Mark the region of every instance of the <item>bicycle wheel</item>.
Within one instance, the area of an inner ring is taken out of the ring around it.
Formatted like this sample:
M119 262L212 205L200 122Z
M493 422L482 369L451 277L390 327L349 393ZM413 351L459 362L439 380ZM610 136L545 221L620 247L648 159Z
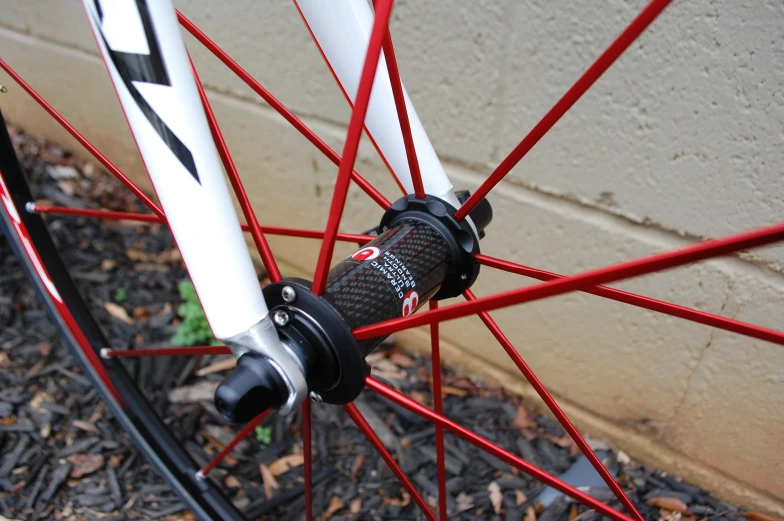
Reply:
M777 225L567 277L529 268L472 251L472 262L543 280L541 284L478 299L467 287L463 293L468 302L439 307L433 300L429 312L410 314L417 302L403 308L403 317L355 328L352 335L359 341L375 339L409 327L431 325L433 354L434 407L433 411L369 376L364 385L386 399L436 424L435 437L439 476L439 518L447 519L446 481L443 434L446 430L600 513L615 520L643 519L641 514L489 315L488 311L574 291L582 291L783 345L784 333L601 286L608 283L783 240L784 224ZM0 144L0 197L4 202L3 228L63 337L117 417L155 467L200 519L243 519L242 514L221 493L219 484L205 477L267 414L258 415L209 463L201 468L192 460L123 367L121 358L172 355L202 355L228 352L222 347L128 350L110 346L80 296L49 235L42 214L59 214L165 223L165 214L50 106L2 60L0 65L111 172L136 194L153 213L113 212L36 204L5 133ZM478 314L627 511L625 515L443 416L438 331L438 322ZM353 170L376 63L383 45L401 119L416 199L425 198L404 110L391 41L386 37L391 1L377 0L377 14L365 67L357 97L345 147L342 159L185 17L179 14L181 24L326 155L340 168L326 232L262 227L252 210L203 91L202 98L218 149L262 258L269 260L264 233L325 239L313 283L317 295L323 291L335 240L369 242L373 236L336 234L351 178L386 211L392 204ZM668 5L669 0L653 0L532 130L488 178L452 215L458 221L466 217L598 78ZM344 408L428 518L437 517L352 403ZM310 402L304 402L302 413L306 519L312 519L311 502ZM279 282L276 270L267 265L273 283Z

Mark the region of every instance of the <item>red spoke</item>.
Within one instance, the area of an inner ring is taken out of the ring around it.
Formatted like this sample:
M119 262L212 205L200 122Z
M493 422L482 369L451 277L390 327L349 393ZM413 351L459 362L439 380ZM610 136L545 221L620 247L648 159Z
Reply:
M425 193L409 119L406 106L402 81L400 77L393 44L389 30L388 31L383 43L383 50L388 71L393 94L406 152L409 168L416 197L420 199L424 198Z
M441 363L440 356L440 347L439 324L435 323L430 325L431 347L431 363L434 409L435 413L442 416L443 412ZM447 510L447 498L446 481L444 437L443 427L438 424L435 427L435 436L437 459L437 468L439 500L439 515L440 521L445 521L448 519ZM438 308L438 301L432 300L428 302L431 310Z
M128 212L121 212L105 210L96 210L76 208L49 206L35 204L30 209L34 212L98 218L102 219L123 220L165 224L165 220L153 215ZM272 226L260 226L263 232L270 235L279 235L293 237L321 239L325 236L323 231ZM376 238L369 235L359 234L337 233L336 240L355 243L367 243ZM251 228L246 224L241 224L242 230L248 232Z
M312 426L312 405L308 397L302 404L302 431L304 464L304 481L305 509L306 521L312 521L312 442L311 438Z
M269 409L260 414L252 420L236 434L229 444L224 447L215 458L214 458L203 468L197 472L197 476L203 479L212 470L244 439L273 411Z
M270 248L262 231L259 223L230 154L228 148L203 88L197 72L191 60L190 64L205 112L212 136L225 170L230 181L246 221L249 226L251 234L268 276L273 283L281 280L282 276Z
M16 73L16 72L0 58L0 68L4 69L14 80L18 84L68 132L113 175L124 185L146 206L154 213L163 219L165 214L153 201L96 148L80 133L42 97Z
M505 351L548 407L553 414L570 436L628 512L639 521L644 521L642 516L585 440L541 382L487 312L481 312L479 317L499 342ZM463 295L469 301L477 300L472 291L468 289Z
M335 239L344 208L350 180L359 145L376 71L380 57L382 44L387 31L388 22L391 12L393 0L378 0L362 73L358 86L355 103L349 124L332 201L324 239L320 251L312 287L314 293L319 295L323 293L334 249Z
M45 213L94 218L114 220L121 220L136 221L150 223L166 223L165 219L155 215L130 212L121 211L99 210L65 207L51 206L34 204L28 210L39 213Z
M784 345L784 332L774 330L670 303L663 301L603 286L594 286L580 290L591 294L677 317L751 337L782 345ZM475 260L480 264L544 281L566 278L565 276L529 267L480 254L476 254Z
M371 427L353 403L344 405L344 409L357 426L360 431L366 438L392 471L427 518L432 521L438 521L426 502L413 486L411 482L380 440Z
M183 27L244 82L306 138L332 162L338 167L341 162L340 156L333 150L257 81L234 60L204 33L181 13L177 11L178 20ZM366 180L356 172L352 170L351 179L380 206L386 210L392 204Z
M533 301L595 286L668 269L702 260L768 244L784 239L784 222L775 225L733 235L720 239L710 240L672 251L653 255L593 270L547 282L445 307L406 317L389 320L354 330L354 336L359 340L390 334L394 332L435 322L459 318L481 312Z
M181 356L185 355L190 356L231 354L230 348L224 346L193 346L189 347L183 347L128 349L110 349L106 348L101 350L101 356L106 358L154 357L165 356Z
M523 459L503 449L453 421L432 411L414 400L371 377L366 377L366 383L367 387L380 395L437 425L441 425L447 430L469 443L496 457L502 461L553 488L606 516L616 521L633 521L631 518L613 509L590 496L529 463Z
M484 181L455 214L456 219L462 219L487 195L490 190L508 174L511 170L561 118L637 38L672 0L652 0L643 10L585 72L503 161L499 164L489 177Z

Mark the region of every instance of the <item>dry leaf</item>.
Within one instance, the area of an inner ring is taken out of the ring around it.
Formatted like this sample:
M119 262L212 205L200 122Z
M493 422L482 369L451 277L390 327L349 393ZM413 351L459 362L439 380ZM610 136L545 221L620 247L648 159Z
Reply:
M526 513L524 518L523 521L536 521L537 518L535 509L531 506L527 506Z
M751 521L781 521L780 519L774 518L765 514L757 512L747 512L739 514Z
M0 515L0 521L22 521L20 520L19 520L8 518L2 515Z
M147 262L142 263L137 263L133 265L133 269L139 271L153 271L163 273L169 273L169 266L163 265Z
M572 521L576 518L579 513L579 510L576 503L572 504L568 517L567 521Z
M70 472L69 476L72 478L77 479L93 473L103 467L104 463L104 457L100 454L73 454L67 460L74 465Z
M468 495L461 491L456 498L456 508L457 512L461 512L469 510L474 508L473 500L472 496Z
M682 513L689 513L687 505L681 500L677 498L662 496L658 496L647 499L646 504L659 507L659 508Z
M361 454L357 454L357 455L352 466L351 471L352 480L356 482L358 474L362 467L367 461L365 457Z
M112 317L125 323L129 325L133 325L133 321L130 317L125 309L121 306L117 304L110 302L105 302L104 307L108 314Z
M232 475L229 475L225 478L224 483L228 488L233 489L242 487L240 482L236 477Z
M49 355L51 351L51 347L52 347L50 343L41 343L39 346L39 351L44 357Z
M10 365L10 359L8 355L5 351L0 351L0 368L8 368Z
M399 351L395 351L389 356L389 360L396 365L400 367L407 368L413 368L417 366L416 361L407 355Z
M33 397L28 404L29 406L37 412L42 413L46 410L42 408L42 403L48 402L50 403L54 401L54 399L52 395L43 391L38 391Z
M338 511L345 507L345 503L337 496L333 496L330 500L326 510L318 517L318 521L327 521Z
M99 434L100 432L98 428L93 424L89 422L77 419L72 421L72 425L77 428L85 431L94 433Z
M538 423L532 418L526 406L522 404L517 406L515 417L513 421L513 426L518 429L523 430L527 430L534 429L538 427Z
M268 467L272 475L276 477L286 473L293 468L300 466L304 463L304 456L301 454L291 454L278 459L269 465Z
M500 514L502 509L503 495L500 486L495 480L489 484L487 489L489 494L490 500L496 514Z
M259 465L260 472L263 482L264 491L267 499L272 499L272 489L279 489L279 485L275 478L272 474L267 466L263 464Z
M132 310L133 318L137 321L142 323L146 322L150 314L149 310L143 306L137 306Z
M349 510L352 515L354 515L360 512L362 505L362 500L359 496L357 498L353 500L350 506Z
M133 261L146 262L151 259L151 255L146 252L140 250L134 249L128 249L126 252L126 256Z
M408 506L411 502L411 498L409 494L405 490L401 490L401 494L402 500L395 497L386 497L385 502L395 506L404 507Z
M423 393L419 391L413 390L410 394L413 399L420 403L424 405L426 405L430 402L428 396Z
M122 454L115 454L109 457L109 466L110 466L114 469L118 469L122 463L122 462L124 458Z
M526 494L520 490L518 489L516 490L515 491L515 497L516 505L520 505L524 503L528 499Z
M110 271L116 268L117 264L115 260L109 259L103 259L100 265L100 269L103 271Z
M197 376L205 376L205 375L219 372L232 369L236 366L236 358L232 356L222 359L196 371L195 374Z

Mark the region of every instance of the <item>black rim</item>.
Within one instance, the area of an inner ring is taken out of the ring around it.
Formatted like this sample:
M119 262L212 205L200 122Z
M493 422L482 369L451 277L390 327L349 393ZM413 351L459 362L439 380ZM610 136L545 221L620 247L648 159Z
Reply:
M0 211L0 226L44 306L65 342L107 404L143 454L156 470L198 518L204 520L242 520L246 519L210 481L195 476L199 469L148 403L118 360L100 359L124 404L120 405L113 397L101 380L54 304L42 281L33 267L5 211ZM10 193L13 204L33 243L33 248L37 251L46 270L79 329L87 339L91 348L100 356L100 350L108 345L102 332L86 305L65 266L43 220L38 214L27 212L24 205L33 198L14 151L2 112L0 112L0 173Z

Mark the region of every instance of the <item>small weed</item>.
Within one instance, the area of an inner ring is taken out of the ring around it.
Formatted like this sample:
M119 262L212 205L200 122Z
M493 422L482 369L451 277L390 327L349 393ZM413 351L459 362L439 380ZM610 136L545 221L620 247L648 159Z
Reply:
M125 288L120 287L116 289L114 296L114 301L118 303L121 303L127 300L127 292Z
M201 344L218 345L222 343L214 338L211 331L196 293L193 285L189 280L185 280L179 283L178 288L180 295L184 302L178 308L177 313L182 319L177 330L171 339L172 344L176 346L188 346Z
M271 442L272 427L258 426L255 429L255 436L258 441L268 446Z

